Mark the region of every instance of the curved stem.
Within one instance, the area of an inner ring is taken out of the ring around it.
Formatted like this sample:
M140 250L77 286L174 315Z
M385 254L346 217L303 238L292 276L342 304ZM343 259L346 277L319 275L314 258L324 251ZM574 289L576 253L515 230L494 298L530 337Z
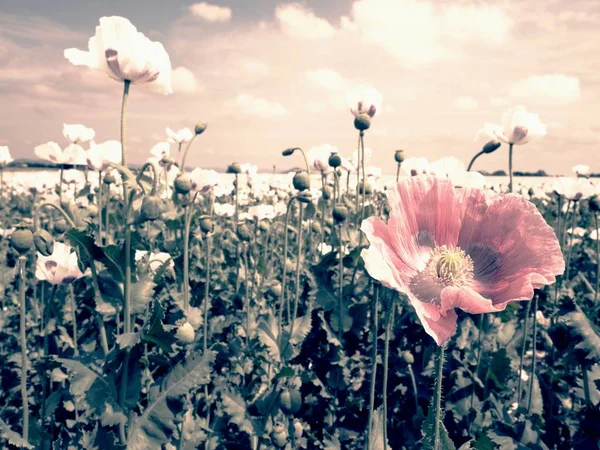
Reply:
M55 209L62 214L63 218L68 222L71 227L76 228L76 224L66 212L59 206L51 202L45 202L38 205L34 211L33 217L34 223L34 231L39 231L39 213L42 208L47 207L51 207Z
M377 355L378 347L377 349L378 333L378 303L379 289L377 283L374 286L374 300L372 303L372 348L372 367L370 381L369 411L368 416L368 429L366 437L366 450L370 450L371 446L370 445L372 432L375 396L375 389L377 369Z
M443 413L441 405L443 375L444 353L445 347L443 345L437 347L436 375L436 379L434 391L434 396L432 406L435 410L434 435L434 444L433 448L436 449L441 448L440 441L440 434L441 436L440 428L441 420Z
M529 314L531 306L531 301L528 301L525 316L524 326L523 329L522 346L520 354L519 371L518 376L517 399L517 405L520 405L522 389L522 375L524 364L524 358L527 341L527 330L528 326Z
M537 349L536 351L537 335L537 320L536 315L538 307L538 296L534 296L533 325L532 359L532 365L530 378L529 385L529 397L527 411L528 416L531 411L532 404L533 398L533 387L536 369L536 357Z
M512 193L513 191L513 145L511 142L509 145L509 192Z
M471 160L467 168L467 171L471 171L471 169L474 163L479 157L485 153L482 149L481 151L474 155L474 156Z
M185 172L185 165L187 157L188 152L193 142L198 135L194 134L192 138L188 143L183 153L182 159L181 162L180 172L183 173Z
M20 312L20 335L21 357L21 379L22 415L22 426L23 430L22 435L24 441L28 443L29 414L29 410L27 386L27 371L28 363L27 352L26 319L26 299L25 295L26 283L26 274L25 267L27 259L25 255L21 255L18 260L19 266L19 290Z
M384 450L387 450L387 445L388 441L387 437L388 433L387 428L387 415L388 409L387 398L387 392L389 369L389 345L393 329L394 323L396 302L395 301L396 296L392 294L388 311L386 317L386 327L384 341L383 372L383 382L382 386L383 404L383 432Z
M142 190L145 195L145 191L142 184L140 182L142 177L146 170L146 169L151 168L153 173L153 186L150 195L155 195L158 188L159 176L155 165L150 162L146 162L142 167L139 172L136 178L136 183Z
M295 289L295 296L293 308L293 312L291 317L290 332L290 338L291 340L294 330L295 320L297 316L298 305L299 301L300 291L300 277L303 246L302 237L303 239L303 203L299 202L299 210L298 227L297 242L298 240L297 249L297 261L296 266Z

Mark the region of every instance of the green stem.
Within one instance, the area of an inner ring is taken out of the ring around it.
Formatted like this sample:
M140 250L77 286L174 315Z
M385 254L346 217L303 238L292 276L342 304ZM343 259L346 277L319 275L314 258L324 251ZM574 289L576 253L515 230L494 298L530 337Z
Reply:
M597 261L596 266L596 280L594 298L594 304L597 305L598 297L598 292L600 288L600 235L599 237L600 231L598 223L598 213L594 211L594 217L596 233L596 257Z
M61 164L59 174L59 204L62 204L62 197L63 191L62 187L63 183L64 165L65 164Z
M586 407L593 407L593 404L591 400L589 384L589 379L588 370L585 362L581 365L582 371L582 380L583 384L584 396Z
M326 201L324 197L325 193L326 185L326 176L324 172L325 171L321 171L322 192L321 205L321 230L320 235L321 249L325 241L325 217Z
M212 233L206 233L206 278L204 296L204 310L203 312L204 318L203 325L204 323L203 346L203 354L206 354L208 347L208 309L210 288L211 272ZM210 202L209 213L212 221L212 205L214 200L212 188L210 194ZM209 423L208 419L206 423Z
M511 142L509 145L509 192L512 193L513 191L513 145Z
M482 150L476 154L471 160L467 168L467 171L471 171L471 169L474 163L479 157L485 153L485 152L486 151ZM512 145L511 143L511 147L512 149Z
M443 372L444 356L444 345L437 347L436 370L436 379L434 391L434 395L432 407L435 409L434 436L434 444L433 449L437 450L437 449L441 448L441 440L440 438L441 434L440 427L443 414L441 403L442 393Z
M297 312L298 308L300 292L300 278L301 266L303 247L302 237L303 225L303 203L299 202L299 212L298 225L297 242L298 240L297 249L297 261L296 266L295 289L295 296L292 315L291 319L290 330L290 340L292 336L294 331L295 320L297 316Z
M21 255L18 260L19 264L19 289L20 311L20 334L21 356L21 380L22 412L22 427L23 431L22 436L24 441L28 443L29 415L29 410L27 386L27 369L28 363L27 352L26 319L26 299L25 295L26 283L26 273L25 268L27 259L25 255Z
M287 272L286 265L288 253L288 237L289 217L291 209L291 206L296 197L292 197L288 202L286 210L285 220L284 227L284 241L283 262L282 279L281 283L282 287L282 291L280 301L280 305L278 313L278 336L277 340L278 342L278 346L281 350L282 327L284 305L285 307L286 292Z
M76 307L75 295L73 285L72 283L68 285L69 289L69 298L71 306L73 318L72 316L73 323L72 326L73 339L74 349L74 356L77 357L79 356L78 345L77 340L78 342L78 331L77 326Z
M395 300L395 296L393 293L390 302L389 309L386 318L386 327L384 341L383 372L383 383L382 387L383 403L383 432L384 450L387 450L388 437L387 439L388 432L387 428L388 424L387 418L388 406L387 400L389 363L389 344L393 330L395 314L395 309L396 305Z
M399 181L399 177L401 166L401 164L399 163L397 164L396 179L396 183L400 182Z
M120 128L120 137L122 149L122 165L126 167L126 148L125 144L126 128L126 122L125 118L127 109L127 103L129 95L129 90L131 82L130 80L124 80L124 85L122 101L121 109ZM126 195L125 198L126 201Z
M192 138L188 143L184 151L181 162L180 171L182 173L184 173L185 169L185 165L187 157L188 152L193 142L198 135L194 134Z
M98 239L97 239L99 246L103 246L103 240L102 235L103 231L102 208L102 173L101 169L98 173L98 193L97 197L98 211Z
M371 360L372 366L370 381L369 411L368 416L368 431L366 437L366 450L370 450L370 445L372 433L375 396L375 389L377 369L377 358L378 324L378 304L379 288L375 283L374 287L375 295L372 304L372 362Z
M183 310L186 320L188 316L189 306L189 292L190 288L189 283L189 239L192 215L191 206L184 205L184 221L185 219L183 250Z
M338 238L339 242L339 257L338 270L339 274L338 287L338 340L342 343L343 334L344 330L343 321L344 295L343 297L344 279L343 250L342 229L344 225L340 224L339 229L339 234Z
M143 175L148 168L151 168L153 173L153 186L150 195L155 195L158 188L159 180L159 176L155 164L151 162L146 162L142 167L139 172L136 178L136 184L141 188L143 193L145 194L145 191L141 183L141 179Z
M569 240L569 244L566 263L566 269L565 280L569 280L571 258L573 247L576 219L578 208L577 209L578 204L575 202L573 206L573 209L571 221L571 231Z
M470 401L470 409L473 410L474 406L475 393L476 387L475 378L477 375L481 362L482 350L481 346L483 334L483 326L484 318L485 314L479 314L478 329L477 354L477 359L475 368L473 374L473 379L471 396ZM470 432L471 423L469 423L469 430Z
M522 385L522 375L524 364L524 357L526 348L527 340L527 334L529 315L530 310L531 306L531 301L528 301L526 310L525 315L525 319L523 329L523 335L522 337L521 348L519 366L518 380L517 395L517 403L519 406L521 401Z
M538 299L537 295L533 299L534 303L533 318L532 359L532 365L529 384L529 397L527 411L528 415L530 414L532 405L533 397L533 386L535 377L536 367L536 357L537 349L536 351L537 335L537 320L536 315L538 308Z

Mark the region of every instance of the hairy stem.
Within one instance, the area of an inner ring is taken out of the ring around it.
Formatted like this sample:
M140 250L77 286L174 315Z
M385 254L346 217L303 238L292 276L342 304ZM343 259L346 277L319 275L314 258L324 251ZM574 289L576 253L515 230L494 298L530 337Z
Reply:
M521 401L522 385L522 375L524 364L524 357L526 349L527 339L527 334L529 315L530 310L531 306L531 301L528 301L527 304L523 329L523 334L522 338L519 365L518 381L517 394L517 403L519 406Z
M28 442L29 416L29 410L27 386L27 370L28 364L27 351L26 318L26 298L25 294L26 288L26 272L25 268L27 259L23 254L18 260L19 266L19 290L20 312L20 335L21 357L21 378L20 382L21 386L22 408L22 436L24 441Z

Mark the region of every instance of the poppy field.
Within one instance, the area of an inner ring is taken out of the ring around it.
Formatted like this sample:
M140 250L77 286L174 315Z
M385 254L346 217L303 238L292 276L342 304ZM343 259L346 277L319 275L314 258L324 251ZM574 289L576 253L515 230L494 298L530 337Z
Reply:
M155 145L142 167L134 167L127 158L130 90L143 89L166 95L171 92L171 64L161 43L151 41L123 17L102 17L85 51L70 47L63 54L74 66L102 72L123 86L119 139L96 143L94 130L80 124L63 124L64 146L54 141L35 146L35 155L56 165L54 171L19 173L6 167L12 160L8 147L0 147L1 196L0 436L1 448L130 450L253 449L393 450L408 449L600 449L600 241L598 237L600 191L587 166L576 166L572 177L549 177L523 184L514 174L512 154L548 133L539 116L518 105L507 110L498 125L486 122L479 134L487 141L468 165L449 155L433 163L401 150L389 153L390 175L370 165L369 132L376 125L383 98L372 86L360 86L347 94L348 133L357 136L357 147L346 153L329 145L281 149L280 161L301 168L285 174L261 173L251 162L233 161L220 172L191 166L186 158L212 128L202 121L181 130L166 129L165 141ZM508 182L498 182L477 172L477 160L493 152L506 153Z

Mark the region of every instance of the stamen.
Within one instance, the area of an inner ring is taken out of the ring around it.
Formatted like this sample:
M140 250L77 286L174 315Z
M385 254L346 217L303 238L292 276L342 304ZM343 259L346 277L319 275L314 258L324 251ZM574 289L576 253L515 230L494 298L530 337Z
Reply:
M456 286L461 287L469 284L473 278L473 262L470 256L465 253L462 249L452 246L443 246L435 248L426 266L425 271L439 286Z

